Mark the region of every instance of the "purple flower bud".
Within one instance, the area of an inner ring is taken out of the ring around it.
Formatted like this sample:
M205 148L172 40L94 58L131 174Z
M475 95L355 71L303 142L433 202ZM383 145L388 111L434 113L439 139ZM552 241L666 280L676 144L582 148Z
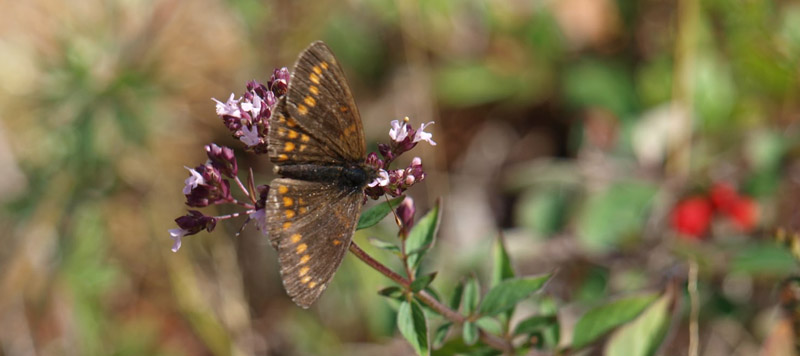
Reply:
M382 157L383 156L385 160L390 162L394 160L394 155L392 152L391 146L386 144L378 144L378 150Z
M217 145L213 143L205 146L206 152L213 166L219 170L225 177L233 178L237 175L238 171L237 163L234 152L231 148Z
M170 229L169 232L174 242L172 249L173 252L177 252L181 245L181 239L182 237L196 234L204 229L210 232L215 228L217 220L213 217L203 215L201 212L194 210L189 210L189 214L176 218L175 221L180 228L174 229Z
M279 97L284 95L288 89L288 85L291 75L289 71L285 66L279 69L275 69L271 78L267 85L274 94Z
M401 221L403 229L407 232L410 231L414 224L415 206L412 198L406 197L403 201L398 207L396 212L398 216Z
M380 170L384 168L384 164L383 160L380 159L376 153L372 152L367 155L365 162L367 165L372 167L376 169L376 170Z
M193 207L202 207L214 204L231 201L232 197L230 194L230 185L228 181L222 178L219 170L209 163L205 165L201 165L194 169L202 177L202 183L198 183L195 187L191 188L190 192L185 195L187 199L186 204Z

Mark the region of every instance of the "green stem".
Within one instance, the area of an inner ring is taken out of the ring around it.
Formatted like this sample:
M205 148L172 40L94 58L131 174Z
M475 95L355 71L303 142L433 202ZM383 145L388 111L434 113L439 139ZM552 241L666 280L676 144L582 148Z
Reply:
M354 242L351 242L349 250L357 257L371 267L400 285L406 290L410 290L411 281L404 278L373 258L364 251ZM438 301L426 291L423 290L415 293L418 299L425 304L447 319L455 323L462 324L467 321L467 318ZM513 345L508 341L479 329L479 336L481 340L490 346L505 353L511 353L513 350Z

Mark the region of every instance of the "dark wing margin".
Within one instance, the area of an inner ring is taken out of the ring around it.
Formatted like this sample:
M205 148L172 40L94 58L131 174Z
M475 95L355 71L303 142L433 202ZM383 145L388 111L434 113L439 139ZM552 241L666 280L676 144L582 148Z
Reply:
M366 147L361 119L343 71L329 48L322 41L313 43L301 53L294 67L286 96L285 106L278 110L289 121L295 123L306 133L335 158L348 162L362 162L366 155ZM282 115L276 115L278 120ZM280 160L275 161L280 164Z
M363 195L361 191L345 191L333 184L279 178L272 181L266 208L271 243L278 251L282 280L287 293L295 303L304 308L308 307L316 301L327 286L341 262L349 247L362 206Z

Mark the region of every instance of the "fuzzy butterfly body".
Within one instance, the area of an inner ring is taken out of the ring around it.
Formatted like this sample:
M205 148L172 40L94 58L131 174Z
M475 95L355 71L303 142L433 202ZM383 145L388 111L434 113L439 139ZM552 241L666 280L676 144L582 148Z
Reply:
M279 101L270 120L268 152L270 159L276 166L275 171L281 177L271 181L266 210L270 242L278 252L282 281L289 296L300 306L306 308L316 301L327 286L347 251L359 217L364 197L363 190L376 176L375 170L365 165L366 147L361 120L351 92L343 73L331 51L323 42L315 42L302 52L295 64L286 95Z

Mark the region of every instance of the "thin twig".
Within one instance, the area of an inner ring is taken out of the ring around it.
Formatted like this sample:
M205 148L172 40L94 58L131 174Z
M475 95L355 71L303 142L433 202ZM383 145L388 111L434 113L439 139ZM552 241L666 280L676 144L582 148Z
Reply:
M351 242L349 249L354 255L371 267L400 285L409 291L411 282L393 271L373 258L360 248L355 242ZM414 293L419 300L449 320L455 323L462 324L467 321L467 318L443 304L437 300L424 290ZM513 346L507 341L494 335L479 329L479 336L481 340L490 346L505 353L509 353L513 351Z
M690 298L690 314L689 337L689 345L688 356L697 356L699 347L699 339L698 316L699 312L698 291L697 283L698 273L698 264L695 258L693 257L689 260L688 283L688 291Z

